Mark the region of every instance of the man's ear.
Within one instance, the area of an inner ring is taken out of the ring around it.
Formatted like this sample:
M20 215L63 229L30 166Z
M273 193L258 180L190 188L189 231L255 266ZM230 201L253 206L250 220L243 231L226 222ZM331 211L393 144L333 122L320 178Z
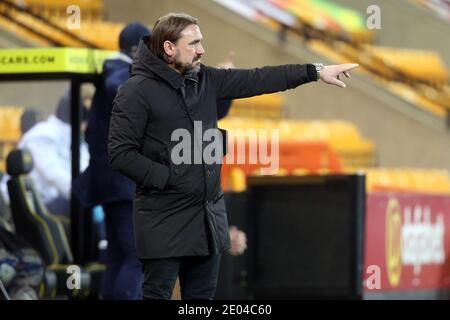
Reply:
M171 60L171 59L175 54L175 47L173 43L169 41L165 41L163 46L164 48L164 50L168 58Z

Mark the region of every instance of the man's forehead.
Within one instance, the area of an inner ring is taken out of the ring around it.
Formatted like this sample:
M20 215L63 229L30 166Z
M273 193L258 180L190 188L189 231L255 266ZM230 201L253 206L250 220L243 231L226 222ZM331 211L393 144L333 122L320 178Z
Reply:
M192 39L199 39L199 40L203 39L203 38L202 34L198 25L192 24L187 27L181 32L182 36L182 37L186 37Z

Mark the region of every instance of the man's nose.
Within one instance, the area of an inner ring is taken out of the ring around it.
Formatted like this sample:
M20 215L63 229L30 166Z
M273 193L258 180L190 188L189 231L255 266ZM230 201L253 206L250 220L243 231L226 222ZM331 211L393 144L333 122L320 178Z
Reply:
M201 55L201 56L205 54L205 51L202 45L199 45L197 49L197 55Z

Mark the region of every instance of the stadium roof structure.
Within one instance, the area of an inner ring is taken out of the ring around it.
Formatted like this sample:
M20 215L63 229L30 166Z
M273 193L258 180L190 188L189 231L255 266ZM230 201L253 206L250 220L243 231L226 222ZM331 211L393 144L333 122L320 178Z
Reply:
M103 62L115 52L112 51L82 48L25 48L23 49L0 49L0 81L25 81L54 80L69 81L71 89L71 104L72 172L72 179L76 178L80 172L79 160L80 156L80 121L81 117L80 100L80 88L82 83L96 82L102 70ZM84 258L84 241L83 241L85 225L78 202L75 197L71 197L71 245L74 255L75 263L81 263Z

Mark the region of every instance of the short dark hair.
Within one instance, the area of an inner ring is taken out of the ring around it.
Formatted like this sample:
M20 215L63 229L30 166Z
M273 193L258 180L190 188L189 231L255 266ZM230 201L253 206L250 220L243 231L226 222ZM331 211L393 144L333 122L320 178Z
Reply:
M39 110L32 108L27 108L22 114L20 121L21 131L22 135L23 135L31 129L36 123L40 122L43 118L42 114Z
M67 124L71 124L71 94L70 90L66 90L63 96L60 98L55 114L57 118ZM84 102L80 100L79 108L81 109L81 116L80 120L83 121L87 121L88 119L88 111L86 107L83 103Z
M184 29L190 25L198 25L198 20L191 16L184 13L170 13L158 19L154 26L152 34L150 38L150 48L155 55L160 59L168 63L168 59L164 49L164 42L169 41L175 43L181 38L181 34Z

